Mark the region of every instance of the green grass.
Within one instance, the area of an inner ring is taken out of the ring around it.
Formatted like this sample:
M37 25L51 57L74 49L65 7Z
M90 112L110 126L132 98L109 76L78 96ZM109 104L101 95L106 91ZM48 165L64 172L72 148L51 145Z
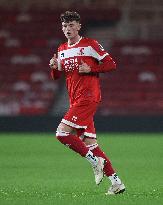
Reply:
M75 204L80 205L103 205L107 204L114 205L159 205L163 204L163 139L162 134L99 134L99 143L104 150L109 156L120 177L122 178L128 190L123 195L109 196L104 196L110 184L107 178L98 187L95 185L94 178L91 167L87 161L59 143L53 136L53 134L9 134L0 134L0 205L53 205L71 205Z

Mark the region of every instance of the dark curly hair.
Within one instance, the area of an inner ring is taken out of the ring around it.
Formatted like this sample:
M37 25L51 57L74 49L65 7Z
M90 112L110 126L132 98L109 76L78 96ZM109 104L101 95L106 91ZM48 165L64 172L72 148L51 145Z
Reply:
M60 17L61 22L63 22L67 23L73 21L81 22L80 21L80 16L77 12L73 11L66 11L66 12L61 14Z

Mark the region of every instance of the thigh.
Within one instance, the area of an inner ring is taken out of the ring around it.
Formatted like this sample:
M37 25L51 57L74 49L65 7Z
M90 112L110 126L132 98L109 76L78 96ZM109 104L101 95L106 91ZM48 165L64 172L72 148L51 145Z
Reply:
M75 130L71 127L61 122L58 127L57 130L57 131L61 131L68 132L70 133L74 131Z

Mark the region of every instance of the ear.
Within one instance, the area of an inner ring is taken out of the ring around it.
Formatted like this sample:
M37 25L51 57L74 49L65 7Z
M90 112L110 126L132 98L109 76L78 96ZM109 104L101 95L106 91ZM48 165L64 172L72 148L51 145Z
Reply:
M81 24L78 24L78 26L77 30L79 31L81 28Z

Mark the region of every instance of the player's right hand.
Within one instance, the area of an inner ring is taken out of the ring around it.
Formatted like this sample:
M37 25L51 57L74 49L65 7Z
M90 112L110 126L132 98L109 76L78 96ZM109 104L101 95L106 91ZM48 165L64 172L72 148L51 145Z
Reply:
M50 68L55 69L59 68L58 67L58 61L55 53L52 59L51 59L49 64Z

